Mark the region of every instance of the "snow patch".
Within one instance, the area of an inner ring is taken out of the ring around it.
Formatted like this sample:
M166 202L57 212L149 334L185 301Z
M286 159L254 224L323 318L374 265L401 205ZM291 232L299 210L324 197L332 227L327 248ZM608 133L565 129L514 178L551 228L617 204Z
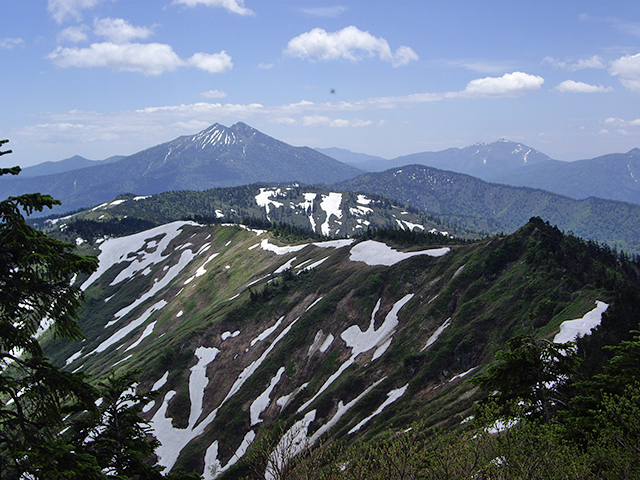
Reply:
M435 332L433 333L427 341L425 345L421 350L422 351L423 351L431 345L438 339L441 334L450 324L451 317L449 317L441 326L437 328ZM437 296L433 299L429 301L430 304Z
M413 298L414 294L409 294L394 304L389 313L387 314L383 323L376 331L375 326L375 317L380 307L381 300L378 301L372 313L369 328L363 332L358 325L354 325L346 329L341 335L347 346L352 350L351 355L339 368L336 372L329 377L314 396L300 407L297 412L300 413L306 409L320 395L349 367L354 363L358 355L369 351L375 348L372 360L379 358L386 350L390 345L393 334L398 323L398 313L403 306Z
M250 408L251 426L253 426L263 421L258 417L267 409L271 402L270 396L285 370L284 366L280 368L275 376L271 379L270 384L260 396L251 404Z
M380 414L385 408L399 399L406 391L409 385L407 384L401 388L390 391L387 395L388 398L370 415L364 419L360 422L347 433L351 434L359 430L374 417Z
M342 197L342 193L331 192L327 195L322 195L322 200L320 204L321 209L326 212L326 217L325 221L321 226L321 233L326 236L330 236L330 226L329 224L331 216L334 216L338 219L342 218L342 212L340 208Z
M224 341L229 338L233 338L237 337L240 333L239 329L238 331L237 329L236 331L232 333L228 331L225 332L221 334L221 340Z
M372 240L368 240L357 244L351 249L350 258L351 261L360 261L372 266L382 265L387 266L391 266L413 256L422 255L426 255L434 257L439 257L444 255L451 250L447 247L411 252L402 252L392 249L384 243Z
M581 318L563 322L560 326L560 332L555 336L553 341L556 343L564 343L577 340L577 338L590 334L593 328L600 325L602 319L602 315L607 309L609 305L600 301L596 301L596 307L592 310L588 312Z

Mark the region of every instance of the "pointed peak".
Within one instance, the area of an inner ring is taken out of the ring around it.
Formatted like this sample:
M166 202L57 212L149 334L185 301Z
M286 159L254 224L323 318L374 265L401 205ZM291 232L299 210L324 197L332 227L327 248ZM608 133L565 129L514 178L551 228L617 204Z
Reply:
M635 156L640 155L640 148L636 147L627 152L627 155L631 155Z

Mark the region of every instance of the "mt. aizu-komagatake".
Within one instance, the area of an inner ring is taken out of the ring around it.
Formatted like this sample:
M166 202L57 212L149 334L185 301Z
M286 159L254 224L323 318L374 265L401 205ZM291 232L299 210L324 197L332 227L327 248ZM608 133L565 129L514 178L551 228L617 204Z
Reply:
M142 151L113 163L98 165L55 174L28 178L0 178L0 197L32 191L45 191L62 202L62 208L55 211L69 211L106 202L123 193L133 193L144 195L177 190L202 190L218 187L242 185L259 182L298 182L310 184L334 182L357 176L361 171L306 147L294 147L265 135L243 123L238 123L230 127L215 124L195 135L184 136L163 144Z

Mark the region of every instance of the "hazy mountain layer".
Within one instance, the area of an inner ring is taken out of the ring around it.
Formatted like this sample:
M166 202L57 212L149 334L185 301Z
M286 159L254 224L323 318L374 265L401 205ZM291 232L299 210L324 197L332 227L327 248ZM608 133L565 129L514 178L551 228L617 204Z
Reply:
M592 196L629 202L640 204L640 149L636 148L624 154L611 154L591 159L547 165L543 168L523 169L495 176L491 181L517 186L525 186L547 190L580 199Z

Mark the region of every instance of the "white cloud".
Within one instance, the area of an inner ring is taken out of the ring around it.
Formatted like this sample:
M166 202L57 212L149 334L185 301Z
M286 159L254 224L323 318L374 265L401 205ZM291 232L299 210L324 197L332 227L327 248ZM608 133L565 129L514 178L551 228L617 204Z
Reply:
M210 91L202 92L201 95L202 96L206 98L224 98L228 96L225 92L217 90L208 90Z
M12 49L17 46L22 44L25 42L20 38L3 38L5 39L0 39L0 48L7 49Z
M602 69L606 68L603 59L597 55L592 56L592 57L584 59L580 59L574 62L568 62L559 60L552 57L546 57L543 59L543 63L548 63L557 68L560 68L565 70L574 71L585 69Z
M96 43L87 48L67 47L59 47L46 57L51 60L58 66L62 68L77 67L81 68L104 67L116 70L138 72L148 75L158 75L166 71L171 71L184 65L184 61L180 59L169 45L153 43L147 44L117 44L109 42Z
M640 91L640 54L634 55L627 55L611 62L610 71L611 74L619 76L620 80L625 87L633 91Z
M172 71L179 67L191 65L211 73L223 73L232 67L231 58L224 51L217 54L208 54L198 53L194 55L187 61L180 59L169 45L154 43L144 44L134 43L118 44L110 42L96 43L87 48L69 47L59 47L46 57L52 61L59 67L64 68L76 67L81 68L103 67L121 71L139 72L148 75L159 75L167 71Z
M261 64L258 64L258 68L266 70L268 70L274 67L275 65L271 63L267 64L263 63L259 63Z
M254 15L254 12L249 9L244 7L244 0L174 0L174 4L182 4L191 7L195 7L200 4L211 7L220 7L224 8L230 12L242 15Z
M224 50L222 52L214 54L198 53L194 54L189 60L188 63L202 70L212 73L224 73L231 69L233 65L231 58Z
M78 21L82 19L81 11L87 9L95 7L99 2L101 0L48 0L48 10L57 23L62 23L69 18Z
M320 28L315 28L290 40L283 54L296 57L325 60L333 60L342 59L352 61L358 61L364 58L377 56L382 61L389 62L395 67L405 65L414 60L418 60L418 56L410 47L404 46L399 47L394 55L391 50L387 41L382 38L376 38L368 32L364 32L352 25L336 32L328 32Z
M506 73L501 77L487 77L470 81L464 91L460 92L460 96L474 97L478 96L483 97L501 96L513 97L522 95L533 92L540 89L544 80L542 77L521 72Z
M342 119L331 119L330 117L317 115L312 115L310 116L304 116L300 121L300 125L307 127L335 127L339 128L350 127L359 127L370 126L374 122L357 119L352 120Z
M614 91L612 87L604 87L601 85L593 85L578 81L571 80L567 80L562 82L555 87L555 90L566 93L605 93Z
M137 27L132 25L126 20L119 18L104 18L100 19L96 18L94 22L94 33L99 36L105 38L110 42L122 44L127 43L135 39L143 39L147 38L153 34L152 30L146 27Z
M610 117L603 122L608 125L615 127L622 127L626 128L631 127L640 127L640 117L634 120L628 121L620 118Z
M89 29L87 25L82 25L76 26L69 27L61 31L58 35L58 41L60 42L65 41L73 43L77 43L82 42L88 40L88 36L87 33Z
M300 8L299 11L306 15L313 17L331 18L336 17L343 13L347 10L345 6L335 6L331 7L318 7L304 8Z

